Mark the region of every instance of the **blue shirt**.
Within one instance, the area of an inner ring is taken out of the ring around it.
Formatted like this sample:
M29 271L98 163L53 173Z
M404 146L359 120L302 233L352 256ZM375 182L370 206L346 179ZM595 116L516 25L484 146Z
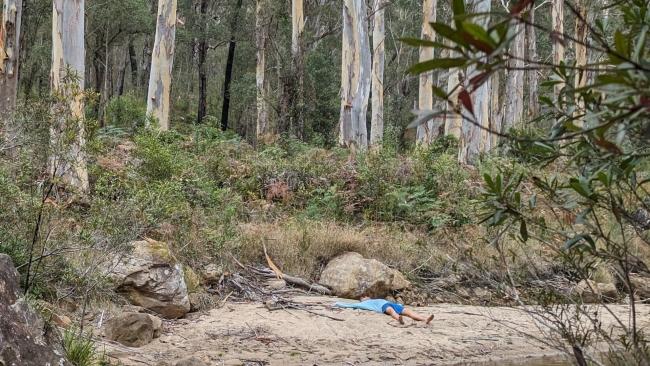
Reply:
M384 313L383 309L385 305L391 303L383 299L370 299L372 300L367 300L360 302L355 303L337 302L333 305L336 307L345 308L349 308L365 310L373 311L379 313Z

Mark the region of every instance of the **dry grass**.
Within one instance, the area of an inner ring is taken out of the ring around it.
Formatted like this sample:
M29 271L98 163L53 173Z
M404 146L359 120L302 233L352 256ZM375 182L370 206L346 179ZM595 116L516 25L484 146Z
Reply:
M358 252L365 257L377 259L392 267L404 270L415 267L427 250L418 246L420 240L416 234L400 232L384 226L369 226L361 228L329 222L290 220L282 223L252 223L240 225L241 238L235 251L241 260L251 263L264 263L263 245L266 245L269 254L280 268L288 273L311 278L318 278L321 269L330 259L346 251Z

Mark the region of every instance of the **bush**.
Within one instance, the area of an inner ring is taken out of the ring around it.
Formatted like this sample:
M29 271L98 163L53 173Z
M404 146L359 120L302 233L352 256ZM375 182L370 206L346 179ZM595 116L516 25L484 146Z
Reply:
M133 93L129 92L127 94L113 98L108 102L105 111L105 115L106 125L113 127L122 128L134 132L138 128L144 127L147 118L146 111L146 105L141 98L136 97Z
M100 358L96 353L95 344L91 337L80 334L73 328L69 328L65 330L63 338L63 344L67 359L75 366L95 366L100 362Z

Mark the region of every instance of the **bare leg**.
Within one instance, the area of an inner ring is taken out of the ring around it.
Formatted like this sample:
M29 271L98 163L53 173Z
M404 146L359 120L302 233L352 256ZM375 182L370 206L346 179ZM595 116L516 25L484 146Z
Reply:
M399 323L403 325L404 323L404 321L401 315L397 314L397 313L392 307L388 307L385 312L385 313L389 315L394 319L398 321Z
M427 324L428 324L433 320L434 316L432 315L426 317L417 313L416 313L410 309L406 308L402 311L402 315L406 316L414 320L419 321L423 321Z

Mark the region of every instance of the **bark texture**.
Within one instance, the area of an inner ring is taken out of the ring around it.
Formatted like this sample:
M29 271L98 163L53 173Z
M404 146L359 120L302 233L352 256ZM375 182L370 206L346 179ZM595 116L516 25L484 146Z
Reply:
M197 123L202 123L203 119L207 113L207 72L205 64L207 56L208 46L206 35L205 25L202 25L202 31L201 38L198 44L198 63L199 85L199 95L197 117ZM207 21L205 17L208 7L208 0L201 0L200 7L201 22Z
M4 120L8 122L15 108L17 93L19 60L21 20L22 10L22 0L5 0L3 3L3 9L2 18L0 18L0 123ZM13 136L5 136L13 140Z
M492 149L497 147L499 142L499 137L498 133L502 130L501 122L502 122L501 114L500 95L500 72L496 72L492 74L490 96L489 125L490 131L485 132L489 134L490 144L490 148Z
M84 0L53 0L52 32L52 47L51 88L55 100L52 113L54 117L50 132L50 145L49 170L52 177L56 180L60 180L64 185L75 188L81 192L87 192L89 183L84 150L85 141L84 130L84 104L83 100L85 60L84 27Z
M225 71L223 89L223 98L221 117L221 128L224 132L228 128L229 124L230 90L230 86L232 78L232 73L234 62L234 57L236 49L236 41L235 36L241 5L242 7L242 0L238 0L235 8L233 17L230 26L230 38Z
M431 110L433 107L433 94L434 76L432 72L428 72L419 75L419 87L418 108L420 111ZM423 17L421 35L421 39L431 40L435 39L434 31L429 23L436 21L436 14L437 0L423 0ZM416 137L417 144L428 144L436 137L433 120L429 120L417 126ZM431 47L420 47L419 56L419 61L421 62L433 59L435 50Z
M265 53L267 37L266 26L264 17L265 5L265 0L256 0L256 23L255 27L256 31L256 85L257 95L256 99L257 115L256 134L258 141L268 133L268 115L266 101L265 76L266 60Z
M371 53L369 44L367 14L367 8L364 0L344 0L343 8L342 54L340 131L339 140L341 145L346 147L355 146L362 149L367 148L368 140L367 134L366 119L371 80Z
M539 113L539 86L537 70L531 68L527 73L528 88L529 92L528 99L528 118L536 118ZM526 34L528 59L532 61L537 61L538 56L537 53L537 47L535 27L528 25L526 28ZM534 24L536 20L535 13L535 6L533 5L529 11L529 21Z
M564 33L564 0L552 0L552 6L551 13L553 33L552 39L553 49L553 64L558 65L564 61L565 54ZM562 83L554 85L554 92L556 97L559 96L560 92L564 86Z
M372 38L373 46L372 69L372 86L371 115L370 145L381 145L383 139L384 125L384 87L383 83L384 79L385 57L385 34L384 5L383 0L374 0L373 31Z
M587 30L587 26L585 22L588 18L586 0L577 0L575 4L578 12L583 20L579 19L575 19L575 35L577 42L573 42L575 46L576 70L574 86L576 89L585 87L587 84L587 72L584 70L587 65L587 47L586 47L588 35ZM585 113L585 104L583 99L576 95L576 109L575 113L577 117ZM578 118L575 122L581 126L583 123L583 118Z
M516 36L511 44L510 53L513 57L510 61L506 77L505 103L504 107L503 126L503 131L506 132L511 128L522 122L523 118L524 69L525 41L524 28L522 24L518 23L515 27Z
M487 150L490 144L484 129L489 128L490 79L489 79L475 91L472 96L472 101L474 113L473 117L469 116L469 112L465 111L466 118L462 118L462 124L458 159L461 164L473 164L477 160L480 153ZM475 4L475 13L489 13L491 10L491 0L478 0ZM486 15L475 20L485 27L489 23L489 19ZM477 76L479 71L471 68L467 73L469 79ZM466 89L471 90L471 87L465 82Z
M459 107L458 100L459 89L458 87L460 79L460 69L455 68L449 71L447 82L447 93L449 96L450 105L447 106L447 112L445 118L445 123L444 132L446 136L453 136L460 140L461 135L462 119L461 115L457 112Z
M304 66L304 44L303 36L305 24L303 0L292 0L292 69L291 82L287 91L289 94L290 132L302 139L304 132L304 75L305 71Z
M175 46L175 36L177 16L177 0L158 0L158 7L156 32L151 61L151 67L149 81L147 104L147 114L157 120L159 129L166 132L169 128L169 115L171 100L171 83Z

